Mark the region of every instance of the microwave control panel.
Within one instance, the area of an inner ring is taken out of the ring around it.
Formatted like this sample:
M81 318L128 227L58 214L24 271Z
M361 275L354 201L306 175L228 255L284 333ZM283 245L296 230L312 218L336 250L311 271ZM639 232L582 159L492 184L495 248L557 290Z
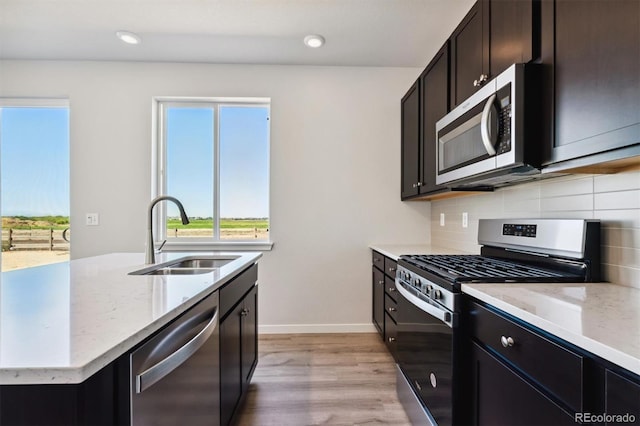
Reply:
M511 83L498 90L497 94L498 120L498 141L496 151L498 155L507 152L511 150L511 125L512 111L511 88Z

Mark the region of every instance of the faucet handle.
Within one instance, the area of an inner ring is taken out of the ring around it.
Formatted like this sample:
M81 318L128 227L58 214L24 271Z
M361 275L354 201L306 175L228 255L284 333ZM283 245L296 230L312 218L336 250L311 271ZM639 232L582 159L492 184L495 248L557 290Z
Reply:
M165 239L156 250L158 252L160 252L165 244L166 244L167 240Z

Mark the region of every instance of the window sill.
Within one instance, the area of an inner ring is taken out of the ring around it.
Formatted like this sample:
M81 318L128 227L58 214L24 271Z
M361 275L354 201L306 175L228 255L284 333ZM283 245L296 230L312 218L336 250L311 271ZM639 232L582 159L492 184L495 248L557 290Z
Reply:
M274 243L270 241L227 241L223 242L187 241L167 241L161 250L166 252L179 251L255 251L271 251Z

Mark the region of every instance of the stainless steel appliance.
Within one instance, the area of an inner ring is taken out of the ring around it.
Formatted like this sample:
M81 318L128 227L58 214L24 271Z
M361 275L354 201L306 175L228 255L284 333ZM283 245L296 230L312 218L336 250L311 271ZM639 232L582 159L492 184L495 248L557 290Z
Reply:
M464 410L458 408L462 397L462 390L458 388L460 369L460 309L462 283L555 282L573 282L596 281L600 280L600 221L561 219L493 219L479 221L478 241L482 246L480 255L404 255L399 258L396 276L396 287L399 294L397 312L397 389L400 400L414 425L457 425L465 422L461 416Z
M436 123L437 144L436 149L437 174L436 183L455 188L494 187L504 186L519 181L540 177L540 156L544 146L542 139L540 120L541 115L540 64L515 64L486 84L482 88Z
M220 424L219 335L218 292L214 292L197 305L189 310L155 336L132 353L130 357L131 397L131 426L171 426L181 424L187 424L191 426Z

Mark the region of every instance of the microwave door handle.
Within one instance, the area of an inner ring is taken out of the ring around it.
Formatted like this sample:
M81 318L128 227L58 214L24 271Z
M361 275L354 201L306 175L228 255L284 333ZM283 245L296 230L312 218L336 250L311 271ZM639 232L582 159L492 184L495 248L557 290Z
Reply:
M491 124L493 105L496 98L496 93L490 96L485 105L482 113L480 126L481 128L481 138L484 146L489 156L496 156L496 151L492 139Z

